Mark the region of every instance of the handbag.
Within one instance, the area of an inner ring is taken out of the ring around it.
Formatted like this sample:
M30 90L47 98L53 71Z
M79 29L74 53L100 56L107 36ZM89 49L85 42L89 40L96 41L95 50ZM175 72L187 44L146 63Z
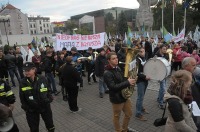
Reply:
M165 116L166 106L166 104L164 110L164 111L162 115L162 118L159 118L155 120L153 124L154 124L155 127L157 127L165 125L167 120L167 117L163 117Z

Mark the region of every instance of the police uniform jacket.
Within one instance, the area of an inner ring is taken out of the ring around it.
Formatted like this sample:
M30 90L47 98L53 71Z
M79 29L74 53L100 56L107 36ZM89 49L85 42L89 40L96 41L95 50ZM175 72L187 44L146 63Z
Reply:
M38 112L42 112L44 111L46 107L45 106L49 105L52 101L52 95L49 93L51 93L50 86L49 86L45 77L37 75L33 81L29 78L26 77L22 79L20 86L20 87L19 93L22 106L21 104L22 109L29 112L33 112L37 111Z
M16 99L14 94L11 89L11 87L7 84L8 83L2 80L0 80L0 103L5 104L3 105L9 106L9 104L13 104L14 103Z

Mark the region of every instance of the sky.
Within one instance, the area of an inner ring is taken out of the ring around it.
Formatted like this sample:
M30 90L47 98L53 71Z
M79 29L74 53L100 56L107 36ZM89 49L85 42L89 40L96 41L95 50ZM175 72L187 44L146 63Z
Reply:
M137 0L0 0L0 3L3 4L7 4L8 2L14 6L22 11L23 13L27 13L29 17L30 15L35 16L39 15L43 17L50 17L50 20L51 22L56 21L62 21L66 20L70 18L70 16L76 15L92 11L114 7L121 7L130 8L134 9L139 7Z

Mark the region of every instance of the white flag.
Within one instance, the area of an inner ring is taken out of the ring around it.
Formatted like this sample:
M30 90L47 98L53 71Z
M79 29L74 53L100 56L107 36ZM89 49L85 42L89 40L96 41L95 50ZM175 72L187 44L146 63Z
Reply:
M173 35L172 39L175 43L180 41L183 40L184 40L185 34L185 29L183 29L175 38Z
M27 62L26 61L26 58L27 54L28 54L26 50L25 50L21 45L20 50L22 54L22 57L24 62L23 63Z
M106 32L104 35L104 39L105 45L108 45L108 37Z
M134 60L133 61L129 63L129 71L133 70L136 66L136 59Z
M38 56L39 55L41 55L41 53L37 45Z
M32 58L34 55L31 49L29 49L28 52L28 58L27 62L32 62Z

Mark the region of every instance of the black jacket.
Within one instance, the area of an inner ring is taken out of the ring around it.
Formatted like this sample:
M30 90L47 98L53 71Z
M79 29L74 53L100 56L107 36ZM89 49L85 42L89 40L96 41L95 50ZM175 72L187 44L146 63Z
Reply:
M66 63L63 67L61 71L61 75L62 85L66 86L67 87L77 87L77 83L80 82L78 83L82 83L82 79L81 79L80 75L73 65L69 63Z
M90 57L90 56L94 59L92 60L87 60L85 61L86 67L87 70L90 71L94 69L95 67L95 59L94 61L95 57L95 54L93 53L91 54L87 52L87 54L86 52L84 56L86 57Z
M0 57L0 66L1 70L4 69L2 70L7 70L7 66L6 61L4 55L1 59Z
M99 55L96 60L95 65L95 75L99 77L102 77L104 73L106 64L107 64L107 61L105 56Z
M6 63L8 69L16 68L16 57L15 56L8 53L8 54L5 55L5 59Z
M149 82L146 80L146 76L143 71L144 69L144 62L145 64L147 60L146 57L142 57L139 55L136 56L136 60L138 67L138 73L137 74L138 78L136 83L143 82Z
M16 57L16 66L20 68L23 68L23 59L21 55L22 54L18 54L18 57Z
M126 88L130 86L130 85L129 81L125 78L124 78L120 68L119 67L113 68L109 65L106 68L106 70L104 74L104 80L109 90L109 96L111 103L115 104L119 104L124 102L127 100L122 97L121 90Z
M150 42L146 41L145 44L145 51L147 56L147 60L148 59L152 57L152 44L151 46Z
M35 81L31 81L31 79L26 77L21 80L19 92L21 104L22 109L29 112L44 112L45 108L51 103L53 98L52 98L50 86L47 81L45 77L37 75L34 80Z
M44 65L45 74L46 73L51 73L53 71L54 67L54 62L52 58L52 57L45 56L47 57L45 58L43 63Z
M13 104L14 103L16 98L15 97L14 93L12 92L11 87L7 84L8 83L2 80L0 80L0 103L5 104L3 105L9 106L9 104Z

